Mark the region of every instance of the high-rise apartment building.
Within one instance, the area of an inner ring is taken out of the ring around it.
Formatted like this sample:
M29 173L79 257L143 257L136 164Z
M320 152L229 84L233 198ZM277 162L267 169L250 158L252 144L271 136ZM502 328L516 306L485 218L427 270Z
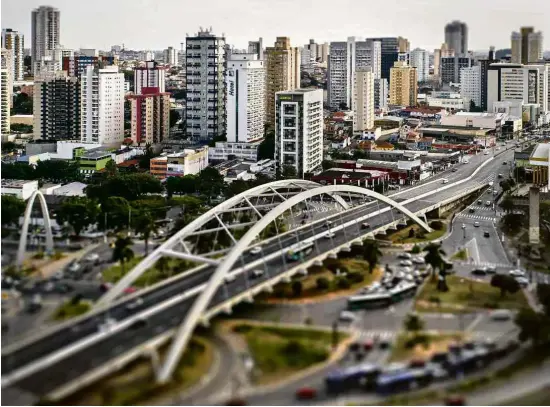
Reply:
M312 72L319 58L317 54L319 47L312 38L309 43L304 45L300 51L301 57L301 69L307 72Z
M295 168L298 178L302 178L305 173L313 173L320 169L323 158L323 89L299 89L292 91L276 92L275 139L275 158L277 171L282 171L284 166L291 166Z
M161 93L165 91L165 75L167 68L159 64L155 61L146 61L144 65L134 68L134 94L141 94L142 88L158 88Z
M385 109L388 107L389 95L389 88L387 79L382 78L380 79L374 79L374 103L375 109Z
M416 48L410 52L410 66L417 68L418 80L420 82L426 82L429 76L430 64L429 52L427 50Z
M495 58L495 54L494 47L491 47L489 53L488 59L483 59L478 61L480 68L480 106L483 111L488 111L487 100L487 90L488 70L490 65L497 62Z
M12 65L7 69L11 69L11 77L13 81L22 81L24 78L24 35L16 31L10 28L2 30L2 48L12 51Z
M445 26L445 43L449 49L454 51L455 55L460 56L464 56L468 54L468 29L467 24L459 21L453 21Z
M382 37L380 38L368 38L367 42L380 42L381 46L381 70L380 77L390 80L390 69L394 66L394 62L398 60L399 53L404 53L409 51L409 41L402 37Z
M210 31L201 31L193 37L187 37L186 48L186 121L187 125L186 132L187 136L197 140L209 140L226 133L226 95L225 80L226 60L225 47L226 43L224 37L217 37Z
M117 144L122 142L124 138L124 74L118 72L118 66L109 66L102 68L88 66L80 76L81 84L81 141L105 144Z
M418 81L416 68L407 65L400 61L396 61L393 68L391 68L390 73L391 78L389 82L389 104L403 106L415 106L417 102Z
M355 37L349 37L347 42L331 42L330 47L328 69L328 104L333 109L338 109L344 105L348 108L352 106L354 94L354 77L356 70L370 67L373 73L374 79L379 79L381 75L381 43L378 41L365 41L359 40Z
M3 134L10 134L10 107L12 99L12 91L13 89L11 76L12 70L11 68L13 64L12 59L12 50L1 49L0 77L0 132Z
M88 66L96 67L101 67L109 65L118 65L118 58L115 56L98 56L94 57L88 56L62 56L62 70L67 71L70 76L79 76L86 70ZM72 50L62 50L68 53Z
M353 119L353 132L360 132L374 128L374 120L375 114L374 110L375 88L374 90L375 82L374 75L371 68L367 67L368 68L361 68L356 70L354 76L354 94L352 108L354 116Z
M477 65L467 68L462 68L460 71L460 93L462 98L467 98L474 103L477 107L481 107L481 65Z
M31 30L31 57L33 70L33 74L37 75L42 67L41 62L44 57L53 57L53 52L60 43L60 12L55 8L48 6L42 6L32 11Z
M291 47L289 37L277 37L273 47L267 47L265 52L266 74L266 123L270 124L274 124L275 118L275 93L280 92L293 90L300 88L300 69L301 61L299 47Z
M131 95L127 96L131 107L131 137L133 142L139 145L149 143L154 144L159 143L169 138L170 93L166 92L160 92L158 88L143 87L140 94Z
M178 50L172 47L169 47L163 51L163 55L164 57L163 59L165 64L167 64L171 66L176 66L178 63Z
M257 58L255 59L260 60L264 60L264 56L263 39L260 37L258 41L249 41L248 44L248 53L255 54Z
M517 63L526 64L542 60L543 56L543 37L542 32L535 32L533 27L521 27L520 32L512 32L511 37L511 63Z
M43 72L35 79L33 97L33 139L50 140L73 140L80 139L81 125L80 118L81 110L80 99L80 82L78 78L74 76L70 76L64 71L59 71L52 73L47 73Z
M261 140L264 136L265 114L265 82L266 78L265 61L257 60L256 54L232 54L227 61L226 86L227 92L227 142L251 142Z
M472 66L472 59L469 57L461 57L457 55L451 57L441 57L440 70L441 82L445 84L453 83L457 84L460 83L460 70L463 68L468 68Z

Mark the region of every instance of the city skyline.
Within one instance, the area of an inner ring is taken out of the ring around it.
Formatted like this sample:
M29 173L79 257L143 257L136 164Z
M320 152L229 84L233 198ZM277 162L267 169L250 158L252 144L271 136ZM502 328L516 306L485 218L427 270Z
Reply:
M263 36L265 45L273 44L276 36L290 36L292 46L302 46L312 37L318 42L343 41L349 36L367 37L400 36L408 38L413 48L418 47L431 50L440 46L444 41L444 26L455 19L465 22L469 30L469 49L476 51L488 49L491 44L498 48L510 48L510 34L521 26L532 26L544 32L550 12L550 3L542 0L524 0L521 10L514 9L518 4L510 0L502 0L497 7L471 0L462 3L460 9L439 8L440 0L412 0L406 3L390 0L379 7L380 3L372 1L364 2L349 0L339 3L340 15L336 22L334 16L335 10L330 3L317 2L314 9L309 2L291 3L287 0L279 1L277 9L270 8L259 0L235 0L231 3L218 1L193 5L192 9L175 0L163 0L161 7L149 0L144 0L139 4L125 0L110 2L99 0L95 2L95 10L86 9L86 18L81 17L82 9L79 3L66 0L47 2L40 0L8 0L3 3L2 27L17 30L30 38L32 10L42 5L49 5L61 11L61 44L69 48L93 48L109 50L112 44L124 45L129 49L149 49L160 50L172 45L179 50L179 44L185 40L186 34L193 35L201 27L212 27L216 35L225 35L228 42L238 48L246 48L247 42ZM300 25L287 14L291 6L295 17L299 17ZM236 24L231 15L248 24ZM129 22L121 25L121 15ZM476 8L476 13L471 13L472 8ZM550 49L547 43L543 50Z

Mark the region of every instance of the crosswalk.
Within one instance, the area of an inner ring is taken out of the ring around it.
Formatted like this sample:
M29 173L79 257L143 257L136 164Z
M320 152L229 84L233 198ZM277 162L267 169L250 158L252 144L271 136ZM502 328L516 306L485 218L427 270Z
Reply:
M505 268L509 268L513 266L509 263L502 263L482 262L475 262L457 261L456 264L467 266L473 266L490 267Z
M463 218L467 218L471 219L488 221L492 222L496 222L498 219L494 217L490 216L486 216L471 214L465 213L461 213L457 216Z
M391 341L395 340L400 333L400 331L382 330L361 330L359 333L359 340L378 340ZM481 341L487 340L496 341L500 338L505 334L504 332L482 331L474 331L469 334L472 340Z

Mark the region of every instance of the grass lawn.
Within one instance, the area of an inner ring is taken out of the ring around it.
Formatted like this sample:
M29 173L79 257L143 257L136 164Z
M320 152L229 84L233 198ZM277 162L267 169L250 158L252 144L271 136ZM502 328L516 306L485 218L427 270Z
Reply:
M148 405L165 404L166 400L178 393L196 384L209 370L212 364L214 356L214 349L212 343L204 337L193 336L174 374L173 381L163 386L157 386L149 359L142 358L134 361L119 371L57 403L63 405ZM162 361L168 348L164 346L159 353Z
M463 339L463 335L459 333L429 334L422 332L418 334L427 338L426 344L419 344L413 347L407 346L407 342L413 337L413 334L407 332L403 332L398 336L391 353L390 360L391 362L408 360L417 358L419 359L426 360L433 354L438 352L447 351L448 345Z
M472 280L456 276L448 276L447 281L450 291L443 293L437 291L437 286L434 282L430 281L425 284L416 298L415 309L419 312L440 312L457 313L471 311L478 309L487 309L502 308L517 309L529 306L522 290L514 294L507 294L502 298L499 289L492 287L489 283ZM441 302L439 307L436 300L436 297Z
M327 360L330 356L332 341L332 332L313 329L255 325L249 324L242 324L234 327L232 331L243 336L246 342L251 356L255 363L255 374L256 384L263 384L275 382L285 378L292 374L316 364ZM338 341L343 340L347 335L339 332Z
M468 256L468 250L466 249L462 249L453 254L450 259L453 260L467 260Z
M64 320L72 318L83 314L87 312L91 309L91 302L82 300L76 304L72 304L72 300L68 300L59 307L56 310L53 315L53 320Z
M548 406L550 403L550 385L540 390L534 392L506 402L506 405L513 406Z
M392 243L405 244L412 243L416 243L430 241L435 240L440 238L446 233L447 229L447 224L443 222L442 224L443 226L441 230L434 230L429 233L425 233L423 229L416 224L411 225L387 235L387 239L391 240ZM409 238L411 230L414 230L414 236Z

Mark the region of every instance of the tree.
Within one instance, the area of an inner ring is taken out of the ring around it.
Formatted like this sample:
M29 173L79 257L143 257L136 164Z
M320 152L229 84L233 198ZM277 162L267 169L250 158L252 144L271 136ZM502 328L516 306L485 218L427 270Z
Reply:
M407 331L411 332L416 336L419 332L423 330L425 324L424 322L417 313L409 313L406 318L404 322L405 328Z
M295 167L291 165L283 165L281 172L281 178L284 179L295 179L297 176L297 172Z
M341 102L339 105L339 109L342 111L344 111L348 110L347 104L345 102Z
M13 102L13 106L11 114L14 115L18 114L29 115L33 115L33 100L30 96L25 93L20 92L14 97Z
M57 220L60 225L66 223L71 226L76 236L79 236L83 229L96 223L98 219L99 211L98 204L94 201L84 197L73 197L63 202L56 212Z
M39 161L35 168L35 179L44 180L55 183L68 183L82 180L82 175L81 175L78 162L61 160L48 160L44 161Z
M367 240L363 242L363 259L369 263L369 273L372 274L378 263L380 258L382 257L382 252L381 252L377 242L373 240Z
M140 234L144 241L145 247L145 255L148 256L148 241L152 234L158 232L158 226L154 218L149 211L145 209L138 212L136 216L133 217L134 229L136 233Z
M6 142L1 144L1 150L3 154L9 154L17 151L18 147L19 146L15 143L13 142Z
M292 292L294 297L298 297L301 295L303 287L301 282L299 281L294 281L291 286Z
M211 198L217 196L221 194L224 187L224 178L215 168L211 167L207 167L200 172L199 177L199 182L197 186L199 192Z
M472 112L483 112L483 109L480 107L476 106L475 102L472 99L470 102L470 107L469 111Z
M323 160L321 165L322 165L323 170L325 170L325 171L335 166L334 162L329 160Z
M513 212L515 205L513 200L510 195L507 194L502 201L500 205L503 210L507 213Z
M126 262L130 261L134 257L134 253L131 247L133 243L130 237L124 236L119 236L115 242L113 251L112 260L116 262L120 262L123 275L126 273L125 266Z
M316 286L318 290L322 291L326 290L330 287L330 283L328 279L325 277L320 277L316 279Z
M176 125L176 124L180 119L181 117L178 111L173 109L170 110L169 119L169 124L170 128Z
M102 180L100 183L88 185L85 192L89 198L96 199L100 202L104 202L110 197L122 197L129 201L135 200L151 194L160 194L163 190L161 182L152 175L144 173L133 173L129 174L119 174Z
M107 227L107 229L113 229L119 231L129 227L129 220L131 207L128 201L124 198L116 196L110 196L101 205L102 219L106 219L106 225L99 221L99 227Z
M543 307L548 317L550 317L550 284L539 284L541 283L537 284L537 296L540 303Z
M519 284L513 276L501 274L494 274L491 280L491 286L501 289L500 290L501 297L504 297L507 292L513 294L517 292L521 288Z
M105 166L105 172L109 178L117 175L118 173L118 168L114 160L111 160L107 162Z
M441 245L432 243L427 246L423 249L428 252L427 253L424 258L426 263L432 267L432 276L434 276L437 270L441 270L445 268L445 263L443 257L446 253L442 250Z
M533 345L536 346L546 343L550 340L550 318L543 313L534 311L530 308L524 308L516 315L515 322L520 329L519 339L522 341L532 340Z
M19 219L23 214L25 210L26 206L24 201L15 196L9 195L1 195L1 222L2 226L18 225Z
M275 157L275 138L274 133L267 133L265 138L260 144L258 148L258 160L269 159L273 160Z
M167 257L163 256L159 258L155 264L155 268L160 272L161 278L165 278L169 277L169 274L171 270L170 263L170 259Z

